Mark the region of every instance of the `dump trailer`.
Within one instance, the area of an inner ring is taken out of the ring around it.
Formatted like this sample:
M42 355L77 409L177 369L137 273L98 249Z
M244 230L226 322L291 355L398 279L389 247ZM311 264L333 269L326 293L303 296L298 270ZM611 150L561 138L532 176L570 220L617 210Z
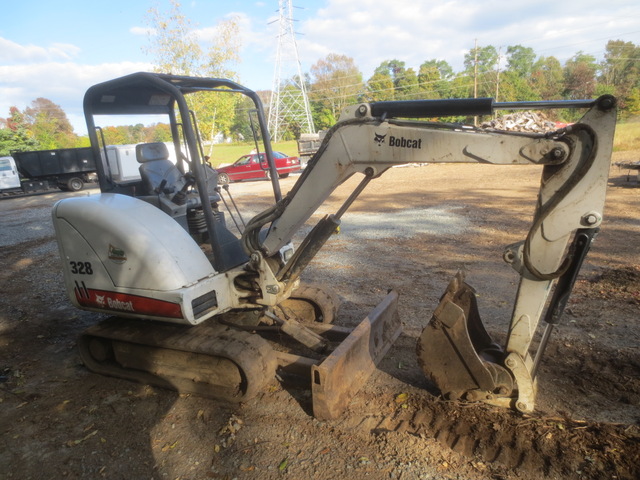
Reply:
M299 156L302 168L304 168L308 162L318 150L324 138L326 131L323 130L316 133L301 134L297 142Z
M54 188L58 188L65 191L78 191L83 189L86 182L95 182L97 178L94 154L91 148L69 148L67 149L60 149L33 151L12 152L11 156L15 162L15 166L20 179L20 184L12 187L27 193Z

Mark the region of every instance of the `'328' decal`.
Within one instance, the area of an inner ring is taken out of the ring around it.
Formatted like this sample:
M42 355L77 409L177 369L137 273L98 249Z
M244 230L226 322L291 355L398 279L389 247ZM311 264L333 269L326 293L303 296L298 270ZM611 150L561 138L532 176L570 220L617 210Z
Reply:
M84 262L80 261L78 262L74 261L70 261L70 268L72 274L87 275L92 275L93 271L92 266L90 262Z

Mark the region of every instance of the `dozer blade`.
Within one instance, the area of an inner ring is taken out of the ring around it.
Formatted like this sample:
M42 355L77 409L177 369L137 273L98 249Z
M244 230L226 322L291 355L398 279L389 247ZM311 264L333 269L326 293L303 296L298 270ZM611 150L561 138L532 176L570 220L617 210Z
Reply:
M397 310L397 292L390 292L376 308L359 324L337 348L318 365L313 365L311 370L313 411L315 418L322 420L335 419L344 411L351 399L360 389L375 370L378 364L401 333L401 325Z
M417 344L418 363L428 378L435 383L445 397L452 399L481 400L490 402L497 397L509 397L513 390L513 381L508 371L499 364L504 356L501 348L492 340L481 321L474 289L464 282L464 275L459 271L449 284L429 323L422 332Z
M274 378L277 361L272 348L264 339L246 332L231 330L227 327L206 322L197 326L191 326L112 317L86 330L79 340L80 355L87 368L96 373L158 386L187 393L233 402L245 401L253 396Z

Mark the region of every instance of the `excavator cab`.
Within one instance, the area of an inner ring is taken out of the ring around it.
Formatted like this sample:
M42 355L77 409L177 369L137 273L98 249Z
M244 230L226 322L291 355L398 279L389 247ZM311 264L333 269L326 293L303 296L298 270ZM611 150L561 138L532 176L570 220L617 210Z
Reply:
M207 244L211 253L210 258L216 271L225 271L246 261L247 257L242 251L238 236L242 232L227 227L226 221L230 212L220 208L222 190L218 188L217 173L207 162L214 149L212 137L205 142L199 129L214 131L216 110L249 103L252 108L247 108L255 149L263 153L270 169L274 169L273 153L265 125L263 107L256 93L229 80L186 77L142 72L95 85L85 93L84 108L91 145L98 161L97 170L101 192L125 195L138 198L159 208L174 219L200 244ZM165 141L147 141L143 138L133 139L140 143L120 145L123 134L117 126L131 124L162 125L156 131L165 132ZM275 202L281 198L278 175L271 175Z

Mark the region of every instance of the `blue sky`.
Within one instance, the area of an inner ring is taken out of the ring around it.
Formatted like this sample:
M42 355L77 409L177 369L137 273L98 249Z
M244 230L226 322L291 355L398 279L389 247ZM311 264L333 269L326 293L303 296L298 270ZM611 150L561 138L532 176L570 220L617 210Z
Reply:
M461 69L464 56L477 41L479 46L492 45L497 48L520 44L532 48L540 56L556 56L562 63L580 50L601 60L608 40L622 40L640 44L640 2L633 0L527 1L479 0L294 0L298 50L303 71L308 72L312 64L332 52L352 57L366 80L383 60L397 59L416 69L428 59L447 60L456 72ZM7 117L11 106L23 109L39 96L47 98L63 107L78 134L86 133L81 109L83 93L93 84L133 72L148 69L151 59L142 50L148 43L145 18L150 6L169 12L168 0L109 0L105 2L32 0L0 0L3 20L0 24L0 117ZM195 1L183 0L182 11L203 35L221 20L235 14L240 20L242 41L241 62L237 67L241 83L255 90L271 89L273 80L277 25L278 0Z

